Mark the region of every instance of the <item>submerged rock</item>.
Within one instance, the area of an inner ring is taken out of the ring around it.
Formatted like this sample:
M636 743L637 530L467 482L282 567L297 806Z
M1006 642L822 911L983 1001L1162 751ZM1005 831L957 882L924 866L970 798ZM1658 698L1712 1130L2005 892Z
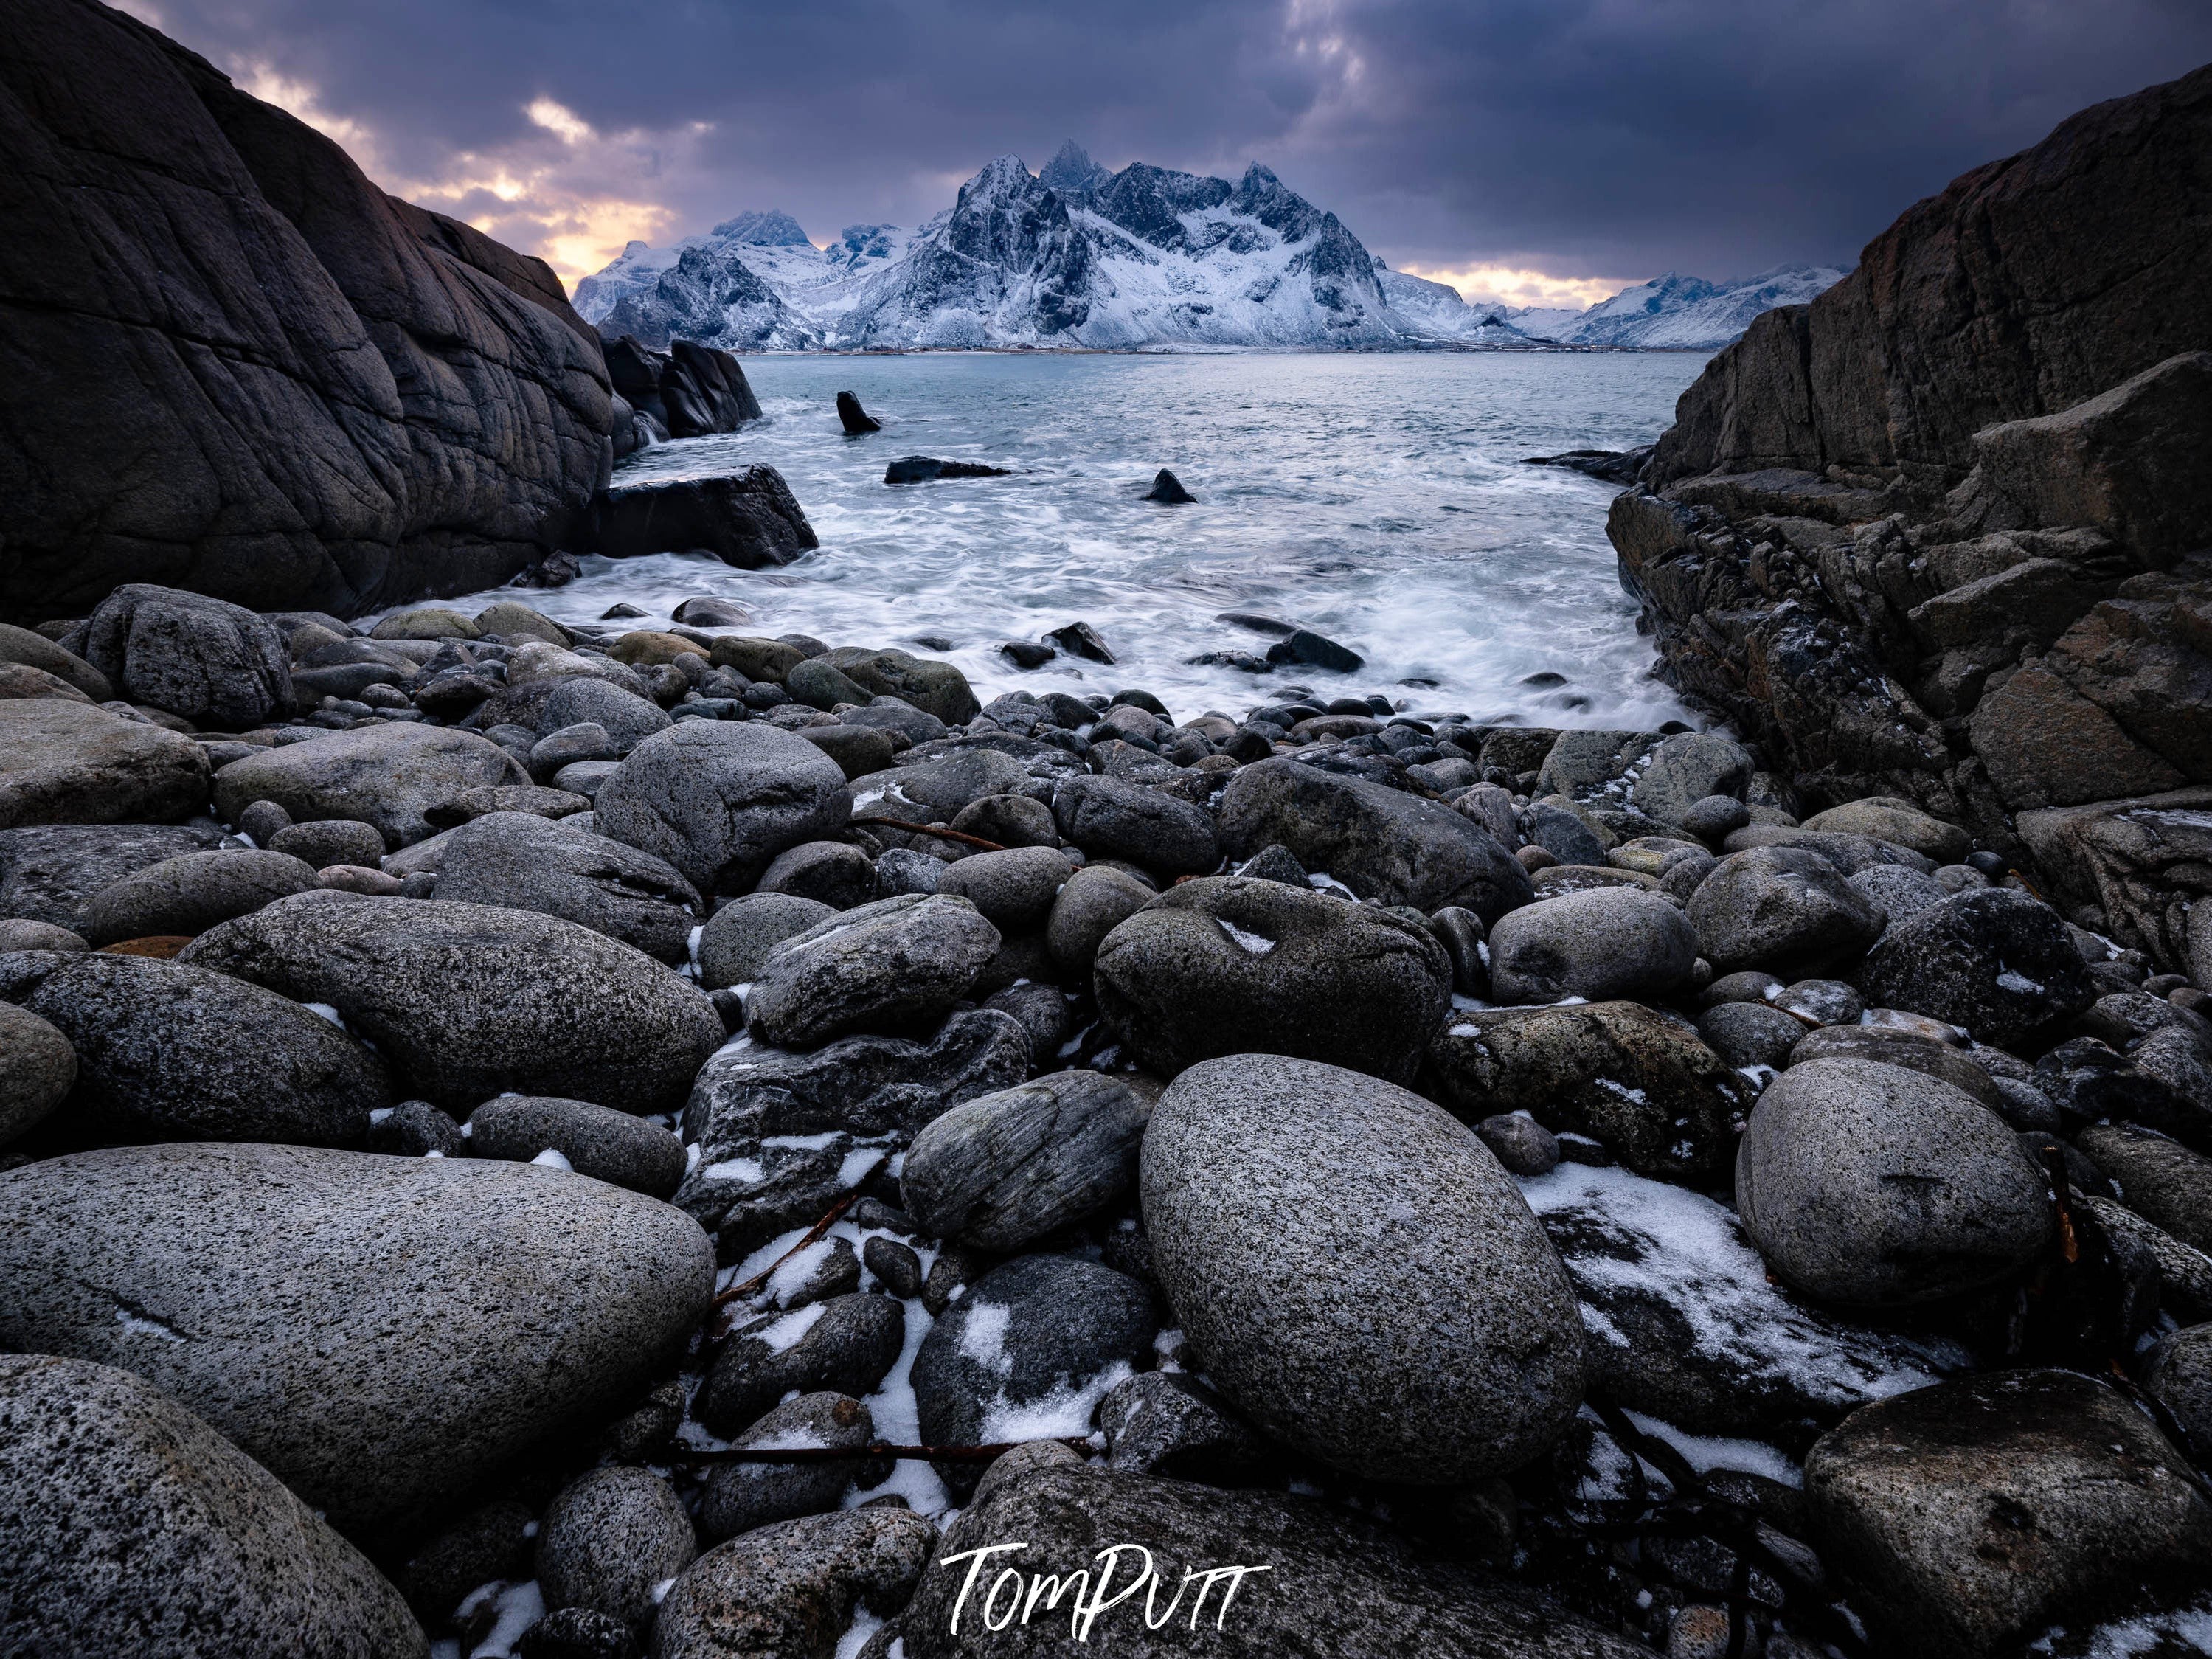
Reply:
M1197 500L1182 483L1174 472L1162 468L1157 472L1152 486L1144 499L1149 501L1168 504L1192 504Z
M972 462L950 461L926 456L909 456L891 462L887 467L884 481L886 484L902 484L948 478L1010 476L1009 470Z
M881 424L866 412L856 396L849 391L841 391L836 394L836 406L843 432L848 435L863 435L881 430Z

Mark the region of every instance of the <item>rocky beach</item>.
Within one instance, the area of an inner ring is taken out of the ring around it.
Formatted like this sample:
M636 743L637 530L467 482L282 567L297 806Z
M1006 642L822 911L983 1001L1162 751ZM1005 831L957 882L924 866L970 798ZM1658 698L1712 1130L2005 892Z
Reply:
M1636 731L1504 720L1374 676L1352 641L1265 614L1226 617L1250 695L1202 708L1119 679L1103 615L1004 643L1004 685L979 686L931 640L769 635L715 596L556 617L584 561L685 553L774 573L822 544L777 470L624 482L625 457L762 419L744 362L708 345L600 337L544 264L376 188L339 147L141 22L84 0L21 0L9 25L0 335L17 368L0 433L0 1656L190 1659L937 1659L1048 1654L1729 1659L2167 1656L2212 1651L2212 68L2094 108L1911 208L1815 301L1767 312L1705 368L1650 450L1553 458L1615 485L1607 526L1660 679L1698 717ZM992 468L869 449L921 515ZM861 443L896 439L849 392L820 412ZM1132 512L1184 510L1166 471Z

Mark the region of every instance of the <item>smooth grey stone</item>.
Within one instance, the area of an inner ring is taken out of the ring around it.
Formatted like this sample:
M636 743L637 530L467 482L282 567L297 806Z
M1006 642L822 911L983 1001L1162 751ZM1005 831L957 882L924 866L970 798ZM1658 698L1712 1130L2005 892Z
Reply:
M1718 975L1698 994L1698 1002L1702 1009L1724 1002L1770 1002L1773 994L1784 988L1784 981L1775 975L1761 970L1741 970Z
M1720 973L1754 968L1792 975L1856 957L1880 936L1887 917L1877 904L1823 857L1790 847L1762 847L1726 856L1698 885L1686 908L1702 953Z
M1625 997L1662 999L1683 987L1698 955L1698 939L1679 908L1638 888L1603 887L1547 899L1514 910L1494 923L1489 934L1491 979L1494 1000L1508 1006L1555 1002L1571 994L1595 1002Z
M1098 947L1093 974L1101 1015L1130 1054L1148 1071L1166 1078L1199 1060L1224 1054L1265 1053L1299 1055L1387 1076L1408 1077L1450 1006L1451 963L1425 923L1271 881L1224 876L1182 882L1116 927Z
M1671 902L1686 908L1703 881L1718 866L1718 860L1708 854L1693 850L1668 856L1659 879L1658 891Z
M1046 922L1046 939L1052 958L1064 971L1080 979L1091 973L1101 942L1120 924L1155 901L1159 894L1132 875L1109 866L1094 866L1074 872L1060 890Z
M776 892L755 893L722 903L704 925L697 949L702 985L712 989L750 983L757 978L769 952L780 944L803 933L836 914L835 908L815 898Z
M1758 821L1724 837L1723 850L1730 854L1764 847L1785 848L1814 853L1824 858L1846 878L1877 864L1896 864L1926 875L1935 873L1936 863L1909 848L1859 834L1790 827Z
M2201 1252L2212 1250L2212 1160L2156 1132L2124 1122L2092 1124L2075 1135L2075 1144L2115 1186L2121 1201L2170 1235Z
M269 1472L168 1395L130 1371L72 1358L32 1354L0 1356L0 1546L5 1552L9 1593L0 1632L10 1653L78 1656L158 1654L173 1659L426 1659L428 1643L399 1594L359 1552Z
M1986 1286L2018 1270L2047 1246L2054 1224L2043 1173L2028 1160L2008 1124L1965 1091L1923 1073L1861 1059L1823 1059L1795 1065L1765 1090L1748 1121L1736 1158L1736 1200L1746 1226L1781 1279L1819 1300L1870 1307L1908 1306Z
M1866 1010L1864 1001L1856 989L1842 981L1822 979L1802 979L1785 986L1778 994L1769 999L1770 1006L1812 1020L1821 1025L1843 1026L1856 1023Z
M2143 1376L2144 1391L2172 1415L2191 1449L2201 1457L2212 1444L2212 1324L2199 1323L2168 1333L2160 1342Z
M1107 1442L1108 1467L1116 1471L1206 1481L1217 1486L1241 1486L1261 1477L1278 1461L1278 1455L1215 1394L1188 1372L1149 1371L1115 1385L1099 1402L1095 1419Z
M60 822L93 823L125 820L173 821L204 809L210 762L201 744L148 720L120 718L110 710L55 698L0 699L0 830Z
M605 733L614 753L592 758L617 758L629 753L647 738L672 726L670 716L649 700L610 681L592 676L571 676L555 683L537 708L535 726L543 738L579 726L598 726Z
M565 1158L574 1173L664 1200L674 1194L686 1171L686 1150L677 1136L654 1124L605 1106L556 1097L503 1095L483 1104L468 1119L468 1148L472 1156L529 1163L550 1149Z
M783 678L784 688L794 700L826 713L842 705L865 705L872 694L828 662L809 659L793 666Z
M969 803L955 815L948 827L957 831L992 841L1009 848L1031 847L1056 848L1060 839L1050 807L1025 795L1012 793L986 796Z
M84 634L82 654L126 701L160 708L193 722L235 732L248 730L292 708L290 655L275 625L250 610L210 595L134 582L112 588L94 609Z
M704 906L696 889L668 863L606 836L574 827L572 820L552 820L526 813L501 811L475 817L451 831L439 864L435 895L442 901L531 911L576 923L672 965L687 960L690 934Z
M1727 1065L1741 1068L1759 1066L1779 1072L1789 1064L1791 1050L1806 1036L1808 1029L1802 1019L1764 1002L1731 1001L1719 1003L1703 1012L1697 1023L1699 1036Z
M386 723L328 732L312 740L260 751L218 769L213 780L214 797L222 816L234 823L246 805L266 799L283 806L296 821L338 817L369 822L394 849L425 839L434 831L426 813L469 788L527 783L530 778L511 754L471 732L402 723Z
M1140 1175L1143 1212L1158 1280L1217 1388L1261 1428L1302 1452L1354 1475L1425 1485L1448 1484L1519 1466L1547 1445L1579 1407L1583 1386L1583 1325L1565 1268L1512 1182L1472 1132L1419 1097L1371 1078L1301 1060L1241 1055L1192 1067L1164 1092L1144 1142Z
M875 774L891 766L896 748L890 732L839 721L802 728L799 735L830 757L849 780Z
M281 826L265 839L257 836L270 851L292 855L317 871L341 864L377 868L386 851L383 836L374 825L356 820L331 819ZM241 819L240 828L250 834L256 833Z
M1429 1048L1429 1071L1443 1103L1464 1120L1479 1121L1501 1112L1528 1110L1548 1127L1593 1139L1626 1165L1641 1175L1686 1182L1710 1182L1724 1175L1734 1155L1735 1124L1749 1109L1755 1092L1747 1081L1704 1044L1686 1023L1628 1001L1480 1011L1455 1016Z
M1294 855L1279 843L1270 843L1238 865L1234 872L1247 878L1273 880L1302 889L1310 885L1307 872Z
M2081 1609L2123 1601L2160 1585L2202 1584L2204 1562L2212 1553L2212 1504L2184 1473L2184 1459L2145 1417L2100 1380L2062 1370L2012 1370L1950 1382L1869 1405L1816 1444L1805 1460L1805 1489L1815 1543L1878 1642L1905 1654L1990 1654L2013 1650L2062 1617L2071 1624Z
M1213 819L1201 808L1164 793L1116 778L1081 774L1064 780L1054 793L1052 810L1060 836L1091 856L1124 859L1164 874L1204 874L1216 868L1222 860Z
M635 748L593 797L603 833L667 860L703 892L739 890L751 884L777 853L790 846L829 836L842 828L851 812L852 795L836 763L810 743L764 722L692 721L647 738Z
M866 706L848 710L839 717L845 724L894 732L914 744L946 737L949 728L945 722L896 696L879 696L872 698Z
M1085 1071L1058 1072L951 1108L921 1129L908 1152L900 1179L904 1208L927 1232L1007 1255L1115 1203L1134 1186L1138 1152L1158 1090L1146 1080Z
M2155 1269L2160 1310L2187 1323L2212 1319L2212 1258L2188 1246L2128 1208L2094 1191L2083 1190L2078 1195L2079 1204L2112 1244L2117 1255L2146 1257Z
M730 1261L793 1226L809 1226L859 1179L848 1172L848 1159L863 1140L878 1146L885 1157L949 1105L1019 1083L1031 1070L1028 1038L1017 1021L994 1010L955 1012L927 1042L876 1036L843 1038L810 1054L794 1054L740 1041L714 1055L700 1071L683 1118L684 1135L700 1148L700 1158L674 1200L714 1232ZM791 1145L826 1134L827 1144Z
M853 1623L855 1610L864 1607L881 1619L903 1609L940 1541L934 1525L910 1510L885 1507L808 1516L756 1529L707 1551L683 1574L665 1599L656 1621L654 1659L781 1659L782 1655L817 1655Z
M1935 818L1911 801L1893 797L1870 797L1831 807L1804 819L1803 828L1809 831L1852 834L1907 848L1923 856L1936 867L1964 861L1974 844L1967 830Z
M1586 867L1604 866L1607 845L1577 812L1552 801L1538 800L1528 805L1519 815L1516 838L1523 848L1540 848L1564 864Z
M0 1238L0 1344L129 1368L191 1408L345 1529L374 1528L465 1494L523 1450L614 1410L680 1353L712 1295L713 1252L693 1221L665 1204L540 1168L477 1160L402 1159L314 1148L214 1143L117 1148L44 1161L0 1174L0 1210L13 1219ZM497 1272L455 1271L455 1263L497 1263Z
M756 890L812 900L839 911L851 910L878 897L876 868L866 852L857 846L835 841L811 841L786 849L771 860L760 878Z
M1991 1079L1999 1098L1991 1104L2014 1127L2023 1132L2056 1135L2062 1127L2062 1116L2055 1102L2031 1084L2001 1076Z
M937 892L945 865L945 861L926 852L902 848L890 848L875 860L877 894L884 898L907 893L929 894Z
M1478 915L1462 907L1447 906L1425 919L1429 930L1443 947L1452 966L1453 989L1460 994L1487 1000L1492 992L1487 931Z
M793 1311L769 1314L737 1328L716 1352L696 1403L700 1420L715 1433L726 1436L741 1431L790 1393L828 1392L861 1399L875 1392L900 1356L905 1334L905 1310L900 1300L886 1296L854 1291L815 1302ZM868 1241L871 1272L876 1247L895 1242L872 1237Z
M862 687L866 695L854 700L866 704L877 696L894 696L949 725L963 725L978 714L980 706L963 673L952 663L916 657L902 650L847 647L823 652L823 661Z
M988 1642L992 1654L1022 1659L1065 1653L1072 1644L1065 1620L1012 1621L1003 1632L980 1636L978 1606L997 1571L1062 1575L1116 1544L1142 1541L1159 1577L1152 1616L1162 1628L1148 1633L1143 1595L1099 1615L1091 1644L1141 1659L1188 1654L1201 1642L1250 1656L1433 1654L1517 1659L1643 1659L1650 1650L1563 1611L1556 1603L1489 1575L1414 1554L1402 1535L1312 1499L1264 1492L1224 1492L1189 1480L1164 1479L1049 1460L1036 1460L981 1489L937 1548L901 1628L908 1659L967 1659ZM1192 1601L1206 1571L1229 1565L1270 1566L1271 1571L1243 1579L1224 1613L1228 1583L1217 1583L1201 1611ZM963 1552L1018 1541L1021 1550L989 1558L953 1629L952 1618L972 1564ZM1141 1572L1140 1559L1123 1554L1126 1573ZM1170 1608L1179 1585L1188 1598Z
M966 900L945 896L902 895L837 915L774 947L761 968L747 1004L749 1023L762 1042L804 1048L857 1030L899 1035L933 1025L967 993L1000 946L1000 934Z
M572 793L593 802L599 789L619 769L619 763L601 761L574 763L561 769L550 781L549 787L565 793Z
M1543 1175L1557 1166L1560 1160L1559 1140L1553 1133L1522 1112L1496 1114L1474 1125L1476 1134L1510 1173L1524 1177Z
M1070 1023L1067 1000L1057 985L1032 979L1015 983L986 996L981 1006L1007 1014L1019 1023L1029 1036L1033 1065L1045 1066L1054 1064L1069 1035Z
M82 693L92 702L103 703L114 699L117 694L108 677L75 653L33 629L0 623L0 665L11 664L33 668L55 677Z
M93 947L78 933L51 923L17 918L0 918L0 953L26 951L76 953L87 952Z
M591 1469L562 1489L548 1507L536 1541L536 1575L549 1611L580 1607L612 1616L634 1631L649 1630L657 1606L655 1587L679 1575L698 1555L691 1517L668 1482L648 1469L611 1465Z
M1708 795L1689 803L1676 820L1686 831L1707 842L1717 842L1729 834L1750 823L1750 810L1741 799L1728 795Z
M538 740L530 750L526 764L533 779L550 780L567 766L580 763L618 761L627 750L615 742L605 727L595 722L582 722L557 728Z
M1061 854L1048 847L1031 846L970 855L945 866L939 878L938 892L966 898L1001 933L1042 927L1058 894L1074 872Z
M1470 909L1492 926L1504 912L1530 902L1533 893L1525 870L1489 831L1450 808L1368 781L1323 772L1285 757L1247 765L1234 774L1219 807L1221 842L1231 857L1250 856L1269 844L1282 844L1310 872L1326 873L1360 896L1384 905L1408 904L1425 914L1450 904Z
M1873 865L1849 877L1849 882L1883 911L1886 918L1903 917L1950 896L1948 890L1934 878L1900 865Z
M202 935L178 960L268 986L293 999L335 1006L350 1030L374 1042L399 1084L434 1103L465 1108L507 1090L587 1100L641 1114L670 1109L681 1098L702 1061L724 1042L721 1018L703 993L634 949L572 922L526 910L324 891L296 896Z
M69 1095L77 1079L77 1062L72 1045L62 1031L33 1012L0 1000L0 1147L3 1147L46 1119Z
M836 1510L846 1491L864 1474L872 1476L860 1484L876 1485L883 1477L865 1458L836 1461L720 1464L708 1471L699 1504L699 1528L709 1540L725 1540L777 1522ZM869 1408L859 1400L833 1392L814 1392L778 1404L733 1439L733 1448L809 1446L859 1449L876 1437Z
M861 1255L865 1268L878 1280L892 1297L905 1299L920 1295L923 1283L923 1273L918 1254L909 1246L896 1240L872 1236L863 1245Z
M1798 1039L1791 1048L1788 1064L1794 1065L1820 1059L1862 1059L1922 1073L1957 1087L1992 1109L2002 1111L2005 1098L1989 1073L1956 1048L1909 1031L1876 1026L1834 1025L1808 1030L1800 1022Z
M368 1134L370 1114L391 1101L390 1085L380 1060L331 1022L270 989L180 963L96 953L66 957L22 1003L66 1037L76 1057L76 1088L64 1118L53 1122L70 1139L280 1140L319 1146L361 1146Z
M404 1101L387 1110L372 1112L366 1146L369 1151L387 1155L420 1158L434 1152L443 1157L464 1157L467 1146L459 1123L447 1114L423 1100Z
M1630 798L1636 809L1667 823L1680 823L1692 805L1713 796L1741 799L1756 768L1751 756L1741 745L1719 732L1707 732L1672 735L1658 744L1631 790Z
M910 750L894 769L852 781L857 812L917 822L948 821L975 801L1006 793L1025 794L1035 782L1020 761L989 748L944 751L933 744L929 751Z
M1893 922L1854 978L1869 1004L1922 1013L1966 1030L1980 1041L2002 1046L2090 1007L2099 994L2061 916L2030 896L2004 888L1962 892Z

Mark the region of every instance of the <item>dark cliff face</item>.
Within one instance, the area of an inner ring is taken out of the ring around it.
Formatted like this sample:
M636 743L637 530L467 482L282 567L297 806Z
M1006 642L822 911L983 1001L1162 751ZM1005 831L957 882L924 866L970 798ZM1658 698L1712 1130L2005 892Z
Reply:
M0 414L0 611L21 621L82 614L119 581L149 581L201 591L260 609L316 608L347 614L413 595L460 592L505 580L555 544L605 476L614 410L597 334L574 313L551 270L459 223L387 197L330 139L235 88L208 64L132 19L87 0L11 0L0 59L0 351L11 382Z
M2081 111L2029 150L1974 170L1909 210L1864 250L1856 270L1811 304L1766 313L1686 393L1655 459L1652 481L1777 466L1905 475L1918 489L1948 489L1974 464L1972 434L1990 424L2051 414L2098 394L2173 355L2206 346L2212 294L2212 65L2179 80Z

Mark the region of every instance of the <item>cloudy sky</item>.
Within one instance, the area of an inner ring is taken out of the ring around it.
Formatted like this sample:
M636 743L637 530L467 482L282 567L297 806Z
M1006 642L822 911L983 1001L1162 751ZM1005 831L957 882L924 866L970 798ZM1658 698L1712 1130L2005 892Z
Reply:
M1231 176L1258 158L1395 264L1517 303L1582 303L1667 270L1727 277L1791 262L1846 262L1904 206L1969 167L2031 143L2069 112L2212 60L2212 8L2200 0L126 0L125 7L341 140L380 184L545 257L572 283L636 237L664 242L748 208L788 210L819 243L854 222L915 223L948 205L960 182L994 155L1014 152L1036 168L1070 136L1110 167L1135 161Z

